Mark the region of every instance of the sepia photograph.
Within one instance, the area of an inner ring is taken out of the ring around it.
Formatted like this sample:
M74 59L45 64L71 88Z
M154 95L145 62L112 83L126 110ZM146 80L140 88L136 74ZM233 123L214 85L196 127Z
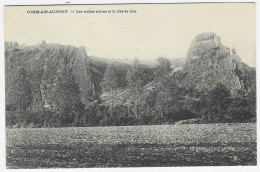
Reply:
M4 5L4 58L5 130L5 164L7 169L100 168L150 167L257 166L256 64L256 2L251 2L237 3L147 3L139 4L25 5Z

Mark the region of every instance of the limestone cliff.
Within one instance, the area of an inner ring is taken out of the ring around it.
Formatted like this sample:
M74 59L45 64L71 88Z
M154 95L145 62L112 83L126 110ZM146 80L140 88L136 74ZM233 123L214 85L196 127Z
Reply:
M13 77L19 68L23 68L26 72L26 78L30 83L33 99L32 103L27 107L31 109L31 112L38 112L44 107L53 111L55 111L55 102L54 102L56 89L55 85L60 76L61 70L70 71L73 76L78 87L80 92L79 98L83 104L87 103L89 94L93 91L93 87L91 81L91 76L89 64L89 59L84 48L78 48L71 46L62 45L56 44L40 44L35 46L25 47L6 47L6 82L7 104L9 103L8 98L8 93L11 94L11 90L8 90L11 84L17 84L12 82Z
M202 33L196 36L196 37L192 42L190 47L187 53L185 66L184 64L182 73L184 77L181 84L186 87L190 89L194 89L200 91L210 90L215 87L217 83L221 83L225 85L231 92L235 96L239 94L246 94L255 90L256 82L255 77L255 69L250 67L242 62L239 56L235 54L231 54L229 48L221 44L220 37L213 33L207 33Z

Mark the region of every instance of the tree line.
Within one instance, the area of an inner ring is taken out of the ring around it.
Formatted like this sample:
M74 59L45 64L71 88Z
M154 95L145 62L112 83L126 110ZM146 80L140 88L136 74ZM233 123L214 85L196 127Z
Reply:
M171 62L165 56L157 59L158 64L154 67L149 67L143 64L137 59L134 60L133 64L124 69L114 63L107 65L105 71L100 80L95 83L101 89L94 94L92 91L86 99L88 104L82 104L79 88L74 76L73 71L69 65L62 66L58 71L54 71L51 63L43 68L37 68L36 72L30 72L22 65L11 73L11 79L7 93L8 102L6 105L6 125L9 127L43 127L94 126L144 125L159 124L173 124L178 121L190 119L196 119L198 123L240 122L256 122L256 103L255 92L241 96L232 97L230 91L223 84L219 83L211 90L200 92L196 90L189 90L180 84L184 74L180 71L172 73L172 69ZM48 88L48 84L38 84L42 81L35 81L40 78L45 78L46 83L48 79L54 81L52 88ZM52 109L42 102L42 96L50 96ZM37 110L33 110L32 104L39 107ZM35 87L41 87L41 91L33 88ZM41 70L49 70L49 72L44 72ZM49 93L44 94L44 90Z

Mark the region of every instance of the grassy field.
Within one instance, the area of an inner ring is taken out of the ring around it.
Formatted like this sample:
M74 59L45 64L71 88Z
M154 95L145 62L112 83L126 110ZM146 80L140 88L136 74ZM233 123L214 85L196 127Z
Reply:
M107 127L73 128L44 128L10 129L6 129L6 152L7 168L51 168L106 167L126 167L155 166L212 166L256 165L256 124L191 124L189 125L167 125L145 126Z

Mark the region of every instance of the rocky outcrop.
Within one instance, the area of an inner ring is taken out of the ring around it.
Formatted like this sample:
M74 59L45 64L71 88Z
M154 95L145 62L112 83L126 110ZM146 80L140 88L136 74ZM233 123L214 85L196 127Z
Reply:
M9 93L8 89L10 84L16 84L12 83L12 79L16 72L18 68L22 68L26 70L27 75L27 79L30 83L31 88L33 97L33 102L28 108L33 112L39 112L44 107L53 111L55 111L55 96L56 88L55 86L60 77L61 71L69 71L75 79L76 85L78 86L80 93L79 98L83 104L87 103L89 94L93 91L91 80L91 76L87 53L84 48L78 48L71 46L62 45L56 44L39 44L39 45L27 47L6 47L6 85L6 93ZM8 105L8 99L7 102Z
M245 94L251 92L255 89L255 69L250 67L242 62L241 61L239 56L235 54L231 54L229 48L222 45L220 37L213 33L207 33L202 33L196 36L196 37L192 42L186 56L186 62L183 68L182 72L184 77L182 81L182 86L200 91L210 90L215 87L217 83L221 83L225 85L231 92L235 96L241 93Z

